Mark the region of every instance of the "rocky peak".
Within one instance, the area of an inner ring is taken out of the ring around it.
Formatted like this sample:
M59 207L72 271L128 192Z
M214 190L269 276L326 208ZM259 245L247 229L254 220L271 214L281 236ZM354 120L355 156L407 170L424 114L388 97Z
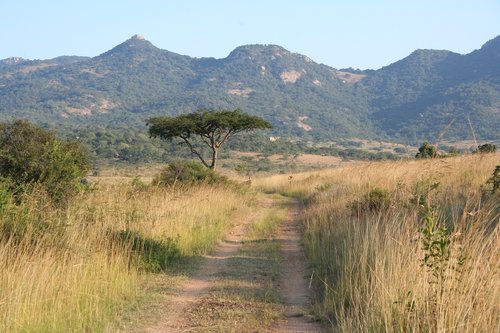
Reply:
M27 60L21 57L11 57L9 58L5 58L7 59L0 60L1 63L7 65L16 65L21 63L27 61Z
M130 57L130 56L134 57L142 55L150 54L162 51L156 47L150 42L140 35L134 35L129 39L110 50L102 54L100 57L107 57L111 56L116 57Z
M133 36L132 35L131 40L145 40L145 37L142 35L137 34Z

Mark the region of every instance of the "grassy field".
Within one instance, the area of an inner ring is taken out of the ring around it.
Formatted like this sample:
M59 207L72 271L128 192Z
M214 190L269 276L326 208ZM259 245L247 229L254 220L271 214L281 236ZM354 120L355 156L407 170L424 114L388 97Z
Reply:
M340 332L496 332L500 321L499 290L499 243L498 224L500 217L499 190L492 194L493 183L487 183L500 161L499 154L490 154L431 160L365 163L329 170L291 175L280 175L261 179L255 184L265 192L276 192L303 199L308 205L303 218L305 246L314 271L314 279L320 294L316 307L319 316L330 322L332 331Z
M497 154L430 160L347 164L335 169L294 174L284 174L251 180L257 190L301 198L307 207L303 217L305 247L314 271L314 283L318 291L316 315L330 323L332 330L340 332L496 332L500 321L499 292L499 240L500 198L488 181L500 159ZM149 283L158 273L176 269L188 258L209 252L228 229L231 220L255 208L255 193L243 187L228 186L202 186L176 189L147 186L132 178L138 170L131 170L117 178L112 173L64 209L52 207L43 196L35 193L24 198L21 203L7 202L2 204L0 218L0 332L92 332L115 331L127 316L134 317L134 304L142 303ZM281 218L277 210L251 228L250 236L259 239L273 232ZM248 242L242 248L244 256L253 257L260 253L274 259L275 243ZM239 262L235 262L234 268L211 296L231 302L230 280L238 277ZM256 311L248 320L246 328L259 320L260 306L271 314L276 310L254 303ZM231 321L239 316L227 309L220 309L223 317ZM205 313L197 312L193 320L202 325ZM269 298L278 299L270 290Z
M252 197L232 187L213 187L204 186L188 189L171 190L144 186L139 183L132 185L128 182L124 184L97 185L93 190L82 195L66 209L56 209L47 204L43 197L35 195L25 198L20 205L9 203L4 205L0 217L1 238L0 243L0 332L95 332L111 330L112 325L122 313L141 297L140 291L148 275L163 270L169 270L169 266L180 258L191 256L209 251L222 236L228 226L231 216L240 209L245 209Z

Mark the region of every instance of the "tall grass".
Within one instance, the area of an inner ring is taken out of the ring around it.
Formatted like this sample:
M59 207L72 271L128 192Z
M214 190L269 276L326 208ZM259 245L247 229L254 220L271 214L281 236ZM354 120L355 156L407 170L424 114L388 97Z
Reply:
M305 233L304 243L322 293L316 307L318 312L331 323L332 330L342 332L496 332L500 321L499 290L499 241L498 224L500 217L500 197L488 193L484 185L499 162L499 154L460 157L451 159L361 164L322 172L294 175L292 179L284 177L262 180L260 186L267 190L303 197L309 203L304 218Z
M173 192L166 189L125 185L107 185L81 196L66 209L58 209L50 206L44 198L35 194L25 198L20 205L9 202L3 205L0 220L0 332L97 332L109 329L126 304L135 301L139 296L140 285L149 272L168 268L170 261L182 256L188 256L209 251L222 236L233 213L244 206L243 195L230 188L205 186Z

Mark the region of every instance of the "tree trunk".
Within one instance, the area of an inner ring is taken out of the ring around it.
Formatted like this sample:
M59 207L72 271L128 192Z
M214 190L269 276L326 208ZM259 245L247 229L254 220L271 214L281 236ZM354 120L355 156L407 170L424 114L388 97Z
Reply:
M212 155L212 162L210 166L210 169L215 170L216 168L217 159L218 155L218 149L214 147L211 149L213 150Z

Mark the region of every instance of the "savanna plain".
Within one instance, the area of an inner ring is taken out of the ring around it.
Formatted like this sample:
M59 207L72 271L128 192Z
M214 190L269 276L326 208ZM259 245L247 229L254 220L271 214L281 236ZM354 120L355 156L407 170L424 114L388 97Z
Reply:
M498 153L427 159L354 163L334 168L291 174L268 175L245 180L234 177L228 181L185 185L157 186L137 177L124 177L112 180L97 176L89 186L65 207L54 206L34 191L18 202L6 200L1 207L0 272L0 332L144 332L174 308L173 298L181 292L180 287L198 274L207 257L241 223L243 228L237 259L222 268L216 285L208 289L193 306L183 313L185 331L210 332L273 332L287 317L279 277L285 265L275 235L293 203L301 202L300 222L312 302L305 316L328 332L498 332L500 325L499 279L500 161ZM241 275L251 273L259 278L242 286Z

